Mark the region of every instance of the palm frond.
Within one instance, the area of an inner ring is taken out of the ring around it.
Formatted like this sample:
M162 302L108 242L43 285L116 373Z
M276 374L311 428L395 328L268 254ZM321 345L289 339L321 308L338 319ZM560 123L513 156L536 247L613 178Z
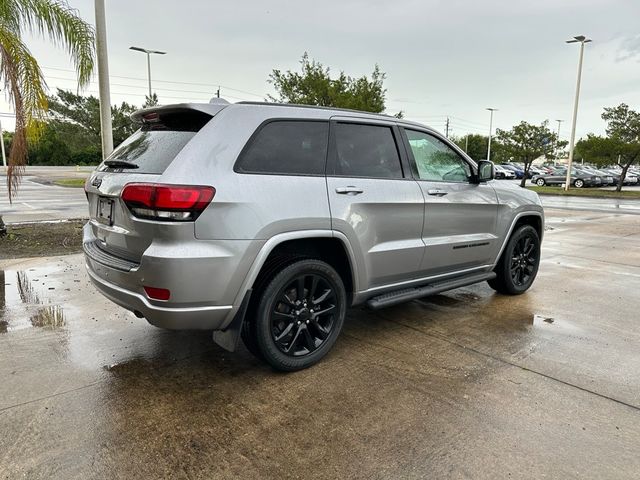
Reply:
M27 161L27 138L36 136L47 108L46 85L42 72L35 59L17 34L0 25L0 76L4 82L6 95L13 102L16 114L16 126L9 158L9 166L7 174L7 184L10 202L16 193Z
M95 38L93 27L79 17L77 10L73 9L64 0L19 0L21 23L34 32L50 38L56 45L64 47L69 53L78 75L78 83L81 88L88 85L94 68Z

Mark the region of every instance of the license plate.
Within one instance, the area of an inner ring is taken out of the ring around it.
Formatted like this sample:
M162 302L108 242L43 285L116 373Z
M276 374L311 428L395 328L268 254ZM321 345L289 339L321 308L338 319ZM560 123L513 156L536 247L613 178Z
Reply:
M97 212L96 217L97 221L108 226L112 226L114 222L114 202L112 199L101 197L99 197L97 204Z

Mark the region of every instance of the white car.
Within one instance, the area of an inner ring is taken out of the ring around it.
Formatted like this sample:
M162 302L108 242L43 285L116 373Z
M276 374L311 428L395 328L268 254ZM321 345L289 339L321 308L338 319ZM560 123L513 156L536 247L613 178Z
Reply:
M499 165L494 165L495 177L497 179L516 179L515 172L514 172Z

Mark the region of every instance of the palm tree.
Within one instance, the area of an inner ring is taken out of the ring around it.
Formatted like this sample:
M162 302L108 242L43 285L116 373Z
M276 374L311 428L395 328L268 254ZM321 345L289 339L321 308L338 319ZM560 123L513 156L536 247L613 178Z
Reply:
M37 137L47 110L46 83L39 65L23 41L23 33L36 34L47 38L55 45L66 49L76 69L80 89L89 83L94 68L95 42L93 27L79 17L77 10L71 8L65 0L0 0L0 79L4 84L6 95L13 104L16 117L16 125L9 158L7 176L7 184L10 201L15 195L27 162L27 141Z

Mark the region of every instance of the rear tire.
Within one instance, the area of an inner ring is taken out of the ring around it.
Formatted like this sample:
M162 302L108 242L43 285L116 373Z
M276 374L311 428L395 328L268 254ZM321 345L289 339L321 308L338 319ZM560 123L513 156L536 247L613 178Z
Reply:
M536 185L540 187L545 186L546 183L544 179L542 178L540 178L536 180Z
M580 179L576 179L578 180L575 180L574 185L576 188L582 188L584 185L584 181Z
M302 259L286 265L264 282L262 287L256 290L255 306L252 317L246 320L242 333L243 340L249 350L278 370L285 371L294 371L306 368L320 361L333 346L343 326L346 313L347 297L342 279L333 267L322 261L313 259Z
M489 286L501 294L515 295L522 294L530 288L537 274L540 260L540 240L537 231L531 225L523 225L512 234L495 269L496 278L488 281Z

